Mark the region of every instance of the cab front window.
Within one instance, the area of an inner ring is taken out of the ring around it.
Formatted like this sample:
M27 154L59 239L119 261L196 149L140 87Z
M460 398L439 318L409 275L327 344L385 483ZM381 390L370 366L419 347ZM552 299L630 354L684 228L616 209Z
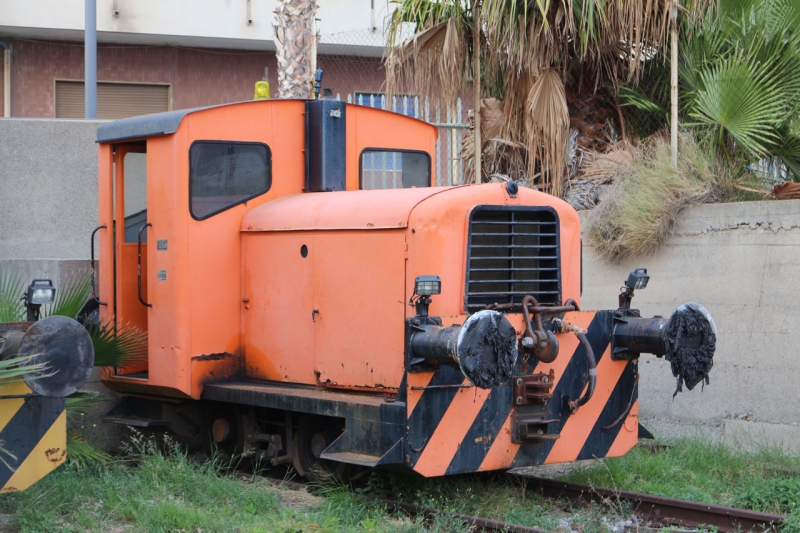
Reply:
M360 177L360 188L364 190L385 189L395 189L417 187L429 187L431 183L431 158L427 153L420 151L413 151L374 149L367 149L362 152L359 163Z

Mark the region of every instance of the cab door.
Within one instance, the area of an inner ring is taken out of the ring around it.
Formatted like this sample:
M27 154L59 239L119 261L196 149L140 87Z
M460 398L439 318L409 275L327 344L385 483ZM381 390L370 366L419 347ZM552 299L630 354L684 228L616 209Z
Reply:
M119 327L135 327L143 332L147 332L148 326L147 274L147 230L149 226L147 215L146 141L117 145L115 153L115 265L116 321ZM146 362L116 368L116 375L146 379L148 370Z

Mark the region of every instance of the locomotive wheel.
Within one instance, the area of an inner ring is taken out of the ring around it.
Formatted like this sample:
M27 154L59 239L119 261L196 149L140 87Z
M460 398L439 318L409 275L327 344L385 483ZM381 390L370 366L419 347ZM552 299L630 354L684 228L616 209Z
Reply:
M216 453L229 460L240 455L243 447L239 416L230 406L210 405L204 413L203 432L203 442L206 453L211 456Z
M343 432L331 421L323 418L310 416L301 416L298 429L293 438L292 463L294 467L301 476L315 481L330 482L345 482L349 476L349 464L320 459L320 454Z

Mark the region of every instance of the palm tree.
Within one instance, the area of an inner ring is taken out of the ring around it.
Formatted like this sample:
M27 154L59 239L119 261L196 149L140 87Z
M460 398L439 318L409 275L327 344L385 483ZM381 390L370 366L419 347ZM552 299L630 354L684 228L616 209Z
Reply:
M311 58L312 22L316 14L317 9L316 0L280 0L275 12L276 16L275 33L276 55L278 64L278 98L294 98L305 99L309 98L313 74L311 70Z
M425 97L451 102L471 83L478 82L484 94L497 98L502 102L502 125L499 137L483 139L481 153L498 141L525 146L522 163L529 182L556 195L562 195L562 182L565 172L569 131L568 93L584 95L638 80L647 64L646 59L665 47L669 34L671 0L483 0L473 17L473 0L402 0L390 18L387 42L387 92L391 93L402 88L413 90ZM480 80L473 80L468 66L474 54L478 54L482 66ZM475 51L471 44L474 31L480 32L480 46ZM415 34L400 45L401 36L410 28Z
M699 12L682 17L679 73L681 120L714 152L740 171L760 160L763 166L784 166L795 180L800 176L800 124L797 119L800 108L800 6L792 0L728 0ZM646 135L663 125L668 103L668 81L659 62L655 61L641 85L651 88L647 92L634 87L622 87L620 93L623 105L629 108L632 125Z

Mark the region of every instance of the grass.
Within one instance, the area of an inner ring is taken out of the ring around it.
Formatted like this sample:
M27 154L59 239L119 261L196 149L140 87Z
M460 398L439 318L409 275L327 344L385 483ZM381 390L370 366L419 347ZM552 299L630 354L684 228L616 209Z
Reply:
M670 145L666 138L658 136L636 147L626 146L619 149L625 152L617 165L613 164L615 160L607 154L596 161L590 172L600 173L602 179L613 175L613 183L590 216L589 239L601 255L608 260L615 261L626 258L647 256L655 252L670 232L679 212L687 206L714 200L727 195L730 188L728 173L687 134L681 137L680 159L677 167L672 166Z
M637 447L623 457L602 460L590 467L576 469L564 477L567 481L666 496L682 499L750 509L758 511L789 515L791 519L783 531L800 531L800 479L800 457L788 455L777 449L764 448L756 452L744 452L722 445L687 439L674 441L664 451L652 451L644 447Z
M563 509L561 503L544 501L505 476L462 476L427 480L414 476L388 473L372 473L360 488L321 487L314 495L278 488L257 475L242 479L220 462L195 463L175 447L162 452L150 443L136 446L136 456L109 463L64 467L46 477L25 492L0 495L0 512L11 517L9 524L0 524L0 530L15 532L223 532L398 532L440 533L468 531L460 521L447 516L426 520L388 511L376 499L391 498L464 514L472 514L555 531L560 520L568 520L572 528L587 533L607 532L602 519L603 511L597 506L578 512Z
M0 495L0 511L13 518L3 531L47 532L96 531L208 532L223 531L256 532L466 532L460 521L445 516L429 521L389 512L376 499L391 499L553 531L571 530L586 533L604 533L630 515L623 505L611 512L594 505L574 510L567 501L544 500L517 479L502 475L470 475L431 479L390 472L372 472L358 488L321 486L314 495L280 488L257 475L245 479L218 462L195 463L174 447L165 452L149 444L139 447L135 457L110 463L59 469L22 493ZM638 447L624 457L605 460L573 470L564 476L569 481L791 515L783 531L800 532L800 459L771 449L749 454L694 440L678 440L661 452Z

